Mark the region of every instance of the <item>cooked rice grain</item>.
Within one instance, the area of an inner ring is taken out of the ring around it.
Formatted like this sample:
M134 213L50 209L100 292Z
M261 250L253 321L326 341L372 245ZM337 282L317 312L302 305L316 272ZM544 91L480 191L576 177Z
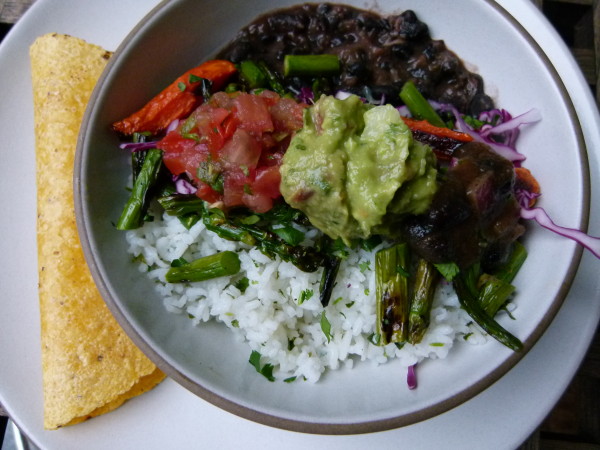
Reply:
M262 355L262 363L272 363L277 380L295 376L315 383L326 369L352 368L356 361L367 361L380 365L394 358L405 368L427 358L445 358L458 337L468 337L467 341L474 344L486 343L487 338L461 308L450 286L443 283L437 291L431 314L431 324L422 342L416 345L407 344L400 348L393 344L382 346L375 345L370 340L375 330L375 307L374 252L354 251L342 262L329 305L323 310L318 295L321 272L307 273L300 271L291 263L271 259L255 249L242 244L221 239L199 222L188 230L174 217L165 214L162 220L156 220L126 234L130 253L139 263L139 270L156 281L156 290L163 297L166 311L188 315L197 325L210 320L216 320L226 325L242 340ZM197 283L169 284L164 281L172 260L182 257L189 261L224 250L237 251L241 262L241 273L231 278L224 277ZM323 312L331 325L331 339L329 343L319 321ZM248 287L241 291L238 282L246 277L248 281ZM314 240L315 235L312 231L308 236Z

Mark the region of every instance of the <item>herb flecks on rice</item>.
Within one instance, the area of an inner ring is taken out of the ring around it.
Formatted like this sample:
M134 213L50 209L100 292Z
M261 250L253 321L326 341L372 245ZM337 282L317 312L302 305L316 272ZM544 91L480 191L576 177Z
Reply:
M426 358L445 358L458 336L469 336L468 343L479 344L487 342L487 337L471 324L472 320L461 308L449 285L439 286L431 312L431 323L422 341L417 345L406 344L400 348L393 344L381 347L369 339L375 332L375 297L366 293L375 291L374 276L362 272L360 262L374 266L373 252L352 249L340 265L339 279L346 282L335 284L331 303L324 309L317 296L305 294L309 291L317 292L321 273L305 273L278 258L272 259L258 251L242 244L225 240L208 231L201 221L188 230L176 217L165 214L161 220L145 223L141 228L127 232L128 251L139 263L140 271L157 280L156 289L164 299L166 310L188 315L196 325L213 319L223 323L246 342L251 350L261 353L261 364L273 365L273 375L278 381L295 377L316 383L325 370L353 366L358 360L380 365L392 359L398 360L402 366L408 367ZM221 278L195 283L168 284L164 278L173 260L180 258L191 260L223 251L237 252L241 262L241 272L234 278ZM330 327L326 335L321 322L324 313Z

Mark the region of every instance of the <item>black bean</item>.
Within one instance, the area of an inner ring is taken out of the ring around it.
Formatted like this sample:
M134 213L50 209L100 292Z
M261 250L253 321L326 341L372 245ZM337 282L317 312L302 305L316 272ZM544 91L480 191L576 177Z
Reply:
M401 36L412 40L416 40L428 37L428 28L426 24L418 20L416 15L413 11L409 10L404 12L399 16L403 19L400 22L399 32Z
M342 70L340 75L331 79L332 89L336 90L365 85L374 88L376 84L398 87L409 79L418 82L417 86L427 98L454 104L461 112L478 111L490 108L493 102L484 92L482 79L467 71L460 59L446 47L443 40L431 40L427 25L419 20L413 11L405 11L400 15L381 17L375 13L343 5L328 3L315 4L307 3L262 16L239 32L237 37L217 56L237 62L249 58L262 61L280 71L285 54L296 53L314 54L333 53L340 55Z
M413 47L406 42L402 43L398 43L391 46L391 51L394 56L402 60L407 60L413 53Z

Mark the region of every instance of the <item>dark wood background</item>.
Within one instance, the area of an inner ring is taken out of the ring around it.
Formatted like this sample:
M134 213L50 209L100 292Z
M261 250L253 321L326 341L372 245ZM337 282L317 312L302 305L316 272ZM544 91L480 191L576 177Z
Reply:
M587 355L572 382L562 398L539 427L518 450L600 450L600 332L597 332ZM559 32L573 53L581 68L598 104L600 103L600 0L530 0L542 11ZM35 0L9 1L0 0L0 40ZM0 417L0 443L2 442L5 418ZM0 404L0 416L6 415Z

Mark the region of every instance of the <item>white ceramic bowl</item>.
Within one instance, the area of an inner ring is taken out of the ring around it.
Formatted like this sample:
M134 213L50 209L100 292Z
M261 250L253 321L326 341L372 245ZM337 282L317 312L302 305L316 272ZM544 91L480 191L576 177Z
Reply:
M81 131L75 170L76 211L83 247L95 281L112 312L128 334L147 355L171 377L201 397L230 412L264 424L297 431L334 434L377 431L411 424L444 412L477 395L505 374L536 343L560 307L580 261L581 250L570 242L532 225L525 242L530 256L515 281L518 289L516 320L502 322L524 342L524 351L516 353L493 341L479 347L459 343L445 360L426 362L419 367L419 389L410 392L405 386L405 372L393 362L378 367L358 363L354 369L329 372L317 383L270 383L248 363L249 348L237 342L225 327L213 322L194 327L186 317L167 313L153 285L130 261L123 233L113 228L127 195L125 188L129 172L129 157L118 149L119 141L109 125L137 109L180 74L208 58L235 36L235 32L262 12L297 3L291 0L215 1L178 0L161 4L132 31L112 58L93 95ZM539 179L544 193L542 204L556 221L569 227L586 227L589 208L589 184L586 152L574 109L557 74L528 33L495 2L478 0L396 0L376 3L377 11L389 14L412 8L429 27L433 38L442 39L475 71L483 75L487 89L498 105L516 114L537 107L544 120L524 131L519 142L519 150L527 155L526 165ZM344 2L359 7L373 7L373 3L356 0Z

